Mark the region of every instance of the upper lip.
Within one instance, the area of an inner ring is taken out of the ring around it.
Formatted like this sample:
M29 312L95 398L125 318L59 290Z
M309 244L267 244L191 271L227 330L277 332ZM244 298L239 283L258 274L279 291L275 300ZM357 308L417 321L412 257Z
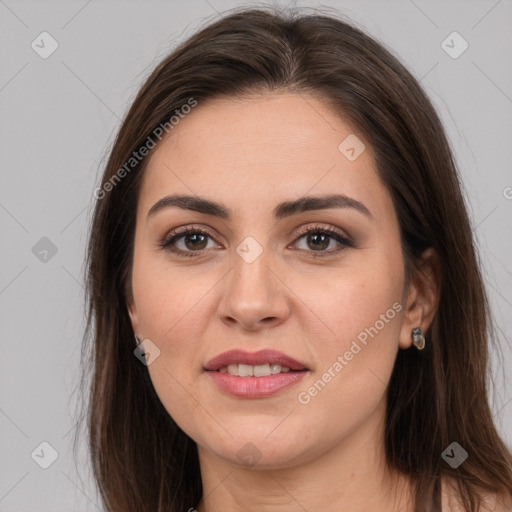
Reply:
M233 364L259 365L266 364L278 364L289 368L292 370L308 370L305 364L283 353L269 349L265 349L253 353L242 350L231 350L220 354L209 361L204 368L208 371L216 371L223 367Z

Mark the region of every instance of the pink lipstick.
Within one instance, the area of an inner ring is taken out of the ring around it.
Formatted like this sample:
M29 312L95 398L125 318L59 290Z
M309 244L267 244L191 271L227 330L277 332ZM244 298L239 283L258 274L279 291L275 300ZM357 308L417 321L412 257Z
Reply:
M304 363L277 351L267 349L252 353L241 350L234 350L223 353L209 361L203 369L210 375L217 386L225 393L242 398L262 398L270 396L299 382L309 370Z

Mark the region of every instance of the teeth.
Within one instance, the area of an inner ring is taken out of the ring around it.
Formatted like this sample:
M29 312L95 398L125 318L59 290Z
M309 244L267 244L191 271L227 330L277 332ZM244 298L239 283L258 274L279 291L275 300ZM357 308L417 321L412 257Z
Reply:
M264 365L260 365L254 366L254 370L253 372L254 376L258 377L267 376L271 375L271 369L269 364L262 364Z
M272 375L280 373L283 369L283 368L281 365L277 364L273 364L270 366L270 370Z
M253 376L254 374L254 368L256 368L250 365L240 364L238 366L238 374L240 377L244 377Z
M290 372L290 368L276 364L249 365L243 364L231 364L226 367L222 367L218 370L222 373L227 373L235 376L246 377L250 376L261 377Z
M232 364L227 366L227 373L229 373L231 375L239 375L238 370L238 365L236 364Z

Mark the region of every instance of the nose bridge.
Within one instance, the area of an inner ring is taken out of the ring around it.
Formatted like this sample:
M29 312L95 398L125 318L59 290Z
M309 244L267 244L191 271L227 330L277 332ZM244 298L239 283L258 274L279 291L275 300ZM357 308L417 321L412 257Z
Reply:
M271 319L275 322L283 321L288 313L288 307L286 299L272 268L274 259L269 248L264 246L264 242L257 241L255 237L248 236L236 247L236 251L233 255L233 270L227 282L219 308L219 313L224 321L238 322L247 328L253 328L264 320L267 324Z
M264 242L260 243L252 236L247 236L236 248L236 253L234 256L234 269L230 285L231 291L241 303L258 302L268 303L273 291L271 289L274 284L269 278L270 268L272 258L267 244L263 246Z

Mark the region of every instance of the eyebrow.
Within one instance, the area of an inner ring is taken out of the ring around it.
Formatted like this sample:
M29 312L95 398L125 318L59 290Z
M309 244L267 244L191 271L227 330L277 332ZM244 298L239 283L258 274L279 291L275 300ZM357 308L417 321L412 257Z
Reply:
M276 220L280 220L284 218L304 212L334 208L351 208L361 213L370 218L373 218L367 207L361 202L357 200L341 194L333 194L322 196L306 196L294 201L288 201L280 203L273 209L273 215ZM147 215L148 219L159 211L171 207L176 207L218 217L227 220L231 219L231 213L230 209L220 203L196 196L184 195L168 195L156 202L150 209Z

